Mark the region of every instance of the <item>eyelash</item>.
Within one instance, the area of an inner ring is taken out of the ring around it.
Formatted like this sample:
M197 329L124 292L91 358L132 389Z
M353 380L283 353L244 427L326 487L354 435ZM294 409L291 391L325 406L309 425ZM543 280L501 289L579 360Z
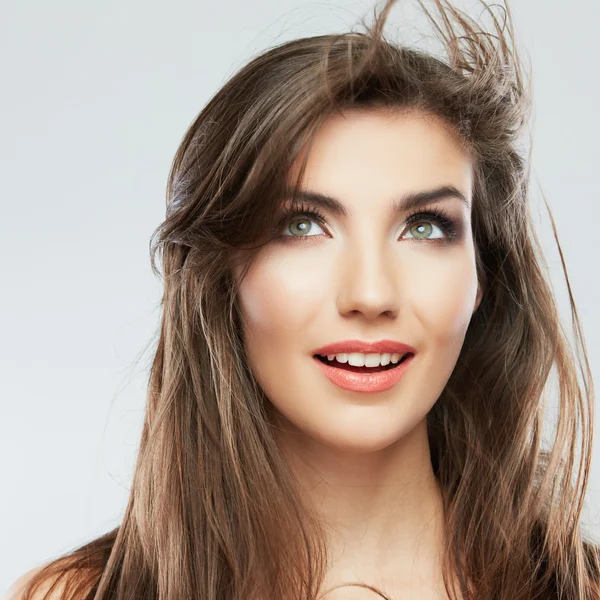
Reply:
M441 208L418 211L411 214L406 221L407 226L426 221L433 222L438 225L445 235L444 239L434 238L430 240L425 238L421 241L430 241L450 243L459 237L459 230L454 220L448 212ZM288 209L285 213L280 222L280 228L287 224L296 217L306 217L314 220L321 225L325 225L325 219L322 213L316 209L302 204L301 207ZM295 240L305 238L310 238L315 236L294 236L281 234L277 239L290 238Z

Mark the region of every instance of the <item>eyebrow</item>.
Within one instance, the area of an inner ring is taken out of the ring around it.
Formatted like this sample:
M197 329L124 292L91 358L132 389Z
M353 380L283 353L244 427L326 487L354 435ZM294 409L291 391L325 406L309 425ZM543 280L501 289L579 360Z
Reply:
M391 212L395 213L407 211L417 208L435 201L457 198L469 209L470 205L466 197L453 185L445 185L434 189L417 192L411 192L393 200L391 206ZM289 197L296 200L304 200L312 203L325 209L336 216L347 217L349 212L341 201L333 197L307 189L303 189L298 191L294 196Z

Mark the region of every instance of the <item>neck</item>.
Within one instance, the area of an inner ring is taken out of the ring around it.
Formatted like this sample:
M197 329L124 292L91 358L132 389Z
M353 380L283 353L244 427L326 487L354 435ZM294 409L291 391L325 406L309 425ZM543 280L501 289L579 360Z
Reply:
M367 576L375 568L380 572L388 570L397 574L414 574L417 562L427 573L438 568L443 532L443 508L441 492L431 466L426 424L424 420L410 432L392 444L375 451L360 452L327 445L298 431L291 431L287 425L277 430L280 445L303 489L309 504L322 519L328 535L328 545L332 568L336 572L361 572Z

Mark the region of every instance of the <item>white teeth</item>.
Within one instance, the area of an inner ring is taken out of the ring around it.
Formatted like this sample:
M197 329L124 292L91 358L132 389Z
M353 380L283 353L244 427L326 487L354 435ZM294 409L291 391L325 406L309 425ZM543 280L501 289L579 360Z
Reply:
M330 361L336 360L341 363L347 363L353 366L365 366L370 367L385 366L391 363L396 364L404 354L396 353L372 353L368 354L360 353L341 353L327 355L327 359Z
M374 357L376 363L380 361L378 355L367 355L360 353L348 353L348 364L359 367L365 366L367 358L372 363ZM367 366L375 366L373 363Z

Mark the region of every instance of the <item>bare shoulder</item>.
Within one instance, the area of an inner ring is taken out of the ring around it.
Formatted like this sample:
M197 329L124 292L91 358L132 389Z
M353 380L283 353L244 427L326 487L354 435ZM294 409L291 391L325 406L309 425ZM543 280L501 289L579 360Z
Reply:
M39 572L43 570L46 565L41 565L28 571L19 577L11 586L0 600L21 600L25 597L23 593L27 585ZM36 590L35 593L31 596L31 600L41 600L45 598L48 600L60 600L62 587L60 585L56 587L48 597L46 595L55 578L48 581L44 581Z

